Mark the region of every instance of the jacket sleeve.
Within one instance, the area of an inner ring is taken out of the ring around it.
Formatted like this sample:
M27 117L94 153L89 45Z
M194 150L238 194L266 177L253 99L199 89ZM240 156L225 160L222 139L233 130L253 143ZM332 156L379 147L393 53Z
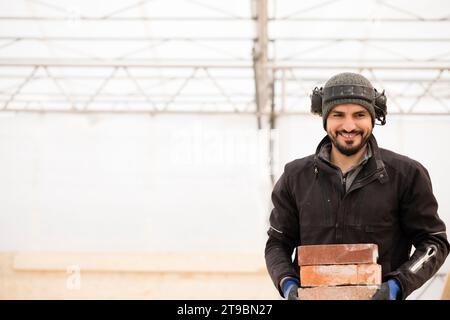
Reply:
M275 286L279 291L282 296L280 281L286 277L291 277L299 279L299 275L298 267L292 262L292 255L299 242L299 234L298 211L288 183L288 177L285 172L281 176L274 187L272 195L273 208L269 219L270 225L268 232L269 237L266 244L265 251L265 258L268 271Z
M402 265L396 270L388 274L387 278L392 277L397 279L400 283L402 291L402 300L415 290L420 287L436 273L444 262L449 252L450 246L447 240L445 223L439 218L437 211L438 207L437 202L433 194L431 182L428 172L421 164L415 162L409 176L410 180L403 195L400 209L401 213L400 219L402 228L416 249L410 259Z

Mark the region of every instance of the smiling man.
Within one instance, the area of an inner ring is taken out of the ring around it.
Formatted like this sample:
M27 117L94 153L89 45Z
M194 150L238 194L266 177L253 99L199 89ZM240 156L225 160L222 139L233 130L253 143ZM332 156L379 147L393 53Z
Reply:
M446 226L437 214L437 203L432 191L431 181L427 171L419 162L385 149L379 148L372 131L377 119L384 126L386 114L386 99L384 92L379 93L364 76L353 73L341 73L330 78L322 89L313 89L311 111L322 116L327 135L319 144L314 155L295 160L287 164L272 193L273 209L271 214L265 253L266 264L270 275L280 294L287 299L298 299L299 273L296 251L292 262L293 251L300 245L374 243L378 245L379 257L378 262L382 267L383 284L373 297L374 300L385 300L404 299L433 276L445 261L450 249L446 234ZM412 245L416 249L411 256Z

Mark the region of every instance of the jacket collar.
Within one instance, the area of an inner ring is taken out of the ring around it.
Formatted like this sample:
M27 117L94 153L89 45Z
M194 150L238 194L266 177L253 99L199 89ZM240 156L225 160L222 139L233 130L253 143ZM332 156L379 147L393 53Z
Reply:
M376 171L381 171L378 177L381 183L387 182L388 178L384 163L382 159L380 151L376 140L373 134L369 138L367 143L369 143L372 151L372 155L364 167L361 173L363 178L370 175ZM321 141L317 147L314 157L314 169L316 172L318 167L327 171L333 171L334 169L324 162L325 161L319 158L319 153L324 144L331 143L331 140L327 134Z

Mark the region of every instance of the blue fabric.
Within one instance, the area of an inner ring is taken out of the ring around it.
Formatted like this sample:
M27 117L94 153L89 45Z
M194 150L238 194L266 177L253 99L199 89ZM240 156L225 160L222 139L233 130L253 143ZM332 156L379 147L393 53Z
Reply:
M298 286L299 284L298 280L294 278L289 278L284 281L283 280L282 287L283 297L287 299L289 292L293 286Z
M387 281L389 288L389 299L392 300L397 300L397 299L401 292L400 284L399 284L398 280L394 279L390 279Z

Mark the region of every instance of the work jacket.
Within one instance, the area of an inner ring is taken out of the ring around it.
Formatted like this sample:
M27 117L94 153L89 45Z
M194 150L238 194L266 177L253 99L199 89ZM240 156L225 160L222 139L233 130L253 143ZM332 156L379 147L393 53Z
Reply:
M393 277L399 281L403 299L433 276L442 265L449 252L450 246L447 240L445 225L438 215L437 211L438 205L432 191L432 186L428 172L420 163L405 156L378 147L375 138L372 134L368 141L373 154L364 165L346 192L339 169L332 166L318 156L323 145L331 142L327 135L321 142L314 155L292 161L286 165L272 192L273 209L270 216L269 237L266 244L265 257L268 271L275 285L281 293L280 282L284 277L293 277L299 279L299 270L296 251L294 262L291 257L299 245L373 243L378 245L378 263L382 268L383 282ZM411 256L412 246L416 249Z

